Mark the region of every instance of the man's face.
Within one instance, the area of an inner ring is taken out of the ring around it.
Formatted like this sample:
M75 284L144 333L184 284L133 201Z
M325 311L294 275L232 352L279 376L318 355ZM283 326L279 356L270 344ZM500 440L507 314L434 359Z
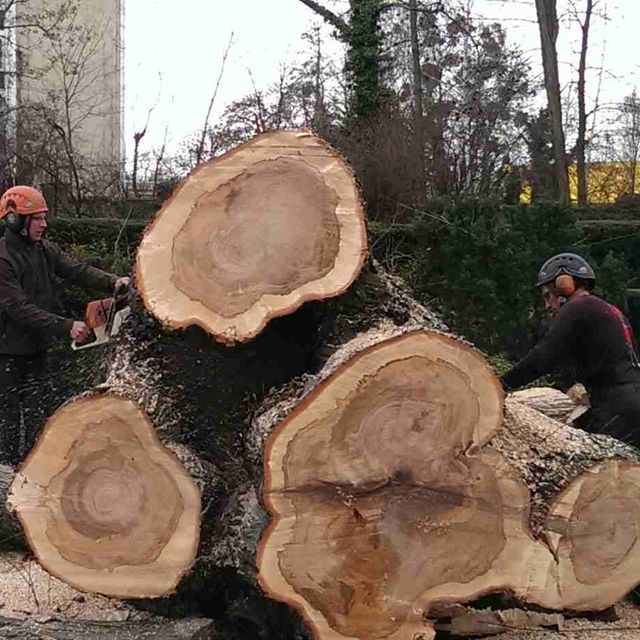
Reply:
M46 213L40 213L29 216L28 229L29 238L32 242L36 242L42 239L42 237L47 227L47 217Z
M551 285L543 285L541 288L541 294L543 298L545 305L545 309L552 315L556 313L561 307L561 303L560 299L555 292L555 288Z

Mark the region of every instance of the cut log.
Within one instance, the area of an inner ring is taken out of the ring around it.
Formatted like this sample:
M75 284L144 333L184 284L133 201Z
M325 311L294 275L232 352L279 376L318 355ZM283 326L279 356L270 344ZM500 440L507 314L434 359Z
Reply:
M225 155L198 166L178 187L159 212L139 246L136 269L138 286L147 308L168 328L180 328L195 324L209 332L219 341L230 344L247 341L260 332L271 318L290 313L306 301L328 298L343 293L354 281L362 268L367 249L363 208L353 173L344 160L321 139L305 131L278 131L258 136Z
M559 390L548 387L536 387L513 392L508 396L519 402L533 408L547 416L561 422L567 422L576 408L576 403L566 394Z
M434 637L424 617L434 603L466 601L492 591L508 590L524 601L555 609L598 610L612 605L640 581L640 547L636 535L640 504L636 499L640 468L636 450L604 436L593 436L566 426L512 400L502 429L501 389L484 359L466 344L433 332L395 332L359 338L355 349L347 344L297 396L269 409L270 416L289 415L271 431L266 444L264 499L273 519L262 538L258 555L259 581L268 594L299 609L317 638L377 638ZM258 417L253 426L262 433L268 430ZM535 508L531 509L529 488L532 484Z
M375 631L378 637L398 638L426 632L421 610L412 610L412 604L428 587L449 581L455 574L470 580L487 571L504 545L501 541L503 518L488 507L503 502L503 496L491 469L496 460L465 458L465 453L486 443L501 426L502 387L480 354L463 343L433 332L409 332L373 346L346 362L295 410L271 435L265 453L265 501L274 518L262 541L258 559L261 584L271 595L297 605L320 637L369 637Z
M112 396L81 398L66 405L51 418L35 446L15 475L7 501L19 518L30 546L43 566L51 573L78 589L122 597L157 597L171 592L194 563L199 539L200 497L198 489L177 458L162 446L148 420L133 402Z

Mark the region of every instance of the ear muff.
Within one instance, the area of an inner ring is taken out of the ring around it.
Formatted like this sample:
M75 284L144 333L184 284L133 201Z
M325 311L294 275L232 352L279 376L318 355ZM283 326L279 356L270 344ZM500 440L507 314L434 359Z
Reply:
M26 216L21 215L13 211L9 211L4 219L7 227L16 233L23 235L27 235L28 231L26 223ZM15 210L16 206L15 202L12 199L7 202L7 207Z
M566 274L562 274L555 278L554 286L556 291L556 295L567 298L572 296L576 290L576 284L574 278L570 275Z

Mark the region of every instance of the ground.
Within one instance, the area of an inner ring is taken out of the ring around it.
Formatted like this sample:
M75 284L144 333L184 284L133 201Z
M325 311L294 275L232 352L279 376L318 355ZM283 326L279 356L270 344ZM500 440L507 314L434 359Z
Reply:
M93 620L108 622L142 621L150 616L144 612L139 611L123 602L92 594L81 593L46 573L33 558L20 553L1 553L0 558L0 617L45 622L58 619ZM608 616L566 619L561 631L539 629L523 630L509 630L495 637L499 640L560 640L566 638L573 640L638 640L640 636L640 608L628 601L617 604L615 609L618 619L614 621L607 620Z

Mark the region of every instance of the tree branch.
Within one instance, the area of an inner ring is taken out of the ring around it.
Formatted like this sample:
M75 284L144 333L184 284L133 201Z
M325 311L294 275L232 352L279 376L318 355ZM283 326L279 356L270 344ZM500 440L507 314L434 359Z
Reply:
M335 27L340 32L341 36L346 36L348 29L348 25L346 21L325 7L324 7L314 0L298 0L301 2L323 18L327 22Z

